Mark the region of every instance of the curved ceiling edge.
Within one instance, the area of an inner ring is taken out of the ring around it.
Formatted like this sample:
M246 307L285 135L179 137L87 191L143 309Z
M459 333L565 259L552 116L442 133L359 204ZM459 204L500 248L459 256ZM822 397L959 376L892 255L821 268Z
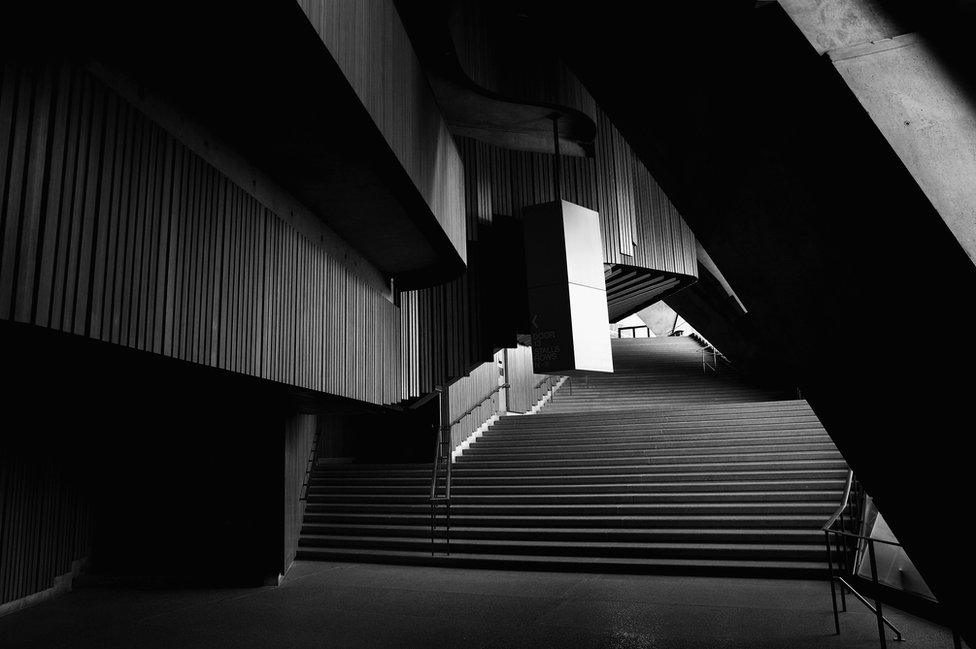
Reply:
M535 65L526 65L521 56L526 47L512 47L508 60L514 65L500 67L487 63L490 50L477 45L458 48L457 43L487 43L493 38L492 25L498 25L497 19L483 15L484 7L470 0L443 0L420 3L397 1L397 8L426 71L437 101L452 132L504 148L545 153L553 152L553 118L557 119L561 153L565 155L593 157L596 132L596 103L573 73L557 58L547 53L543 57L534 59ZM488 11L504 13L508 8L503 4ZM516 38L508 43L524 42L524 38Z

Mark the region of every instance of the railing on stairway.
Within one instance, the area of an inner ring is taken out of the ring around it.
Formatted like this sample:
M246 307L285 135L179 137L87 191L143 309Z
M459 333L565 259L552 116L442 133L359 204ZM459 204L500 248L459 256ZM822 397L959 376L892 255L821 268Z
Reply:
M866 511L866 494L853 472L849 470L841 504L822 528L825 536L826 557L829 572L832 603L835 626L835 635L840 635L840 612L847 612L847 594L852 595L876 616L880 645L883 649L887 648L886 626L895 634L894 641L904 641L903 633L883 614L881 594L884 587L879 578L875 546L879 543L901 548L900 542L876 538L862 534ZM870 571L874 605L852 585L859 579L858 572L859 561L863 561L866 554ZM953 628L953 638L956 649L962 649L961 638ZM840 603L838 607L838 592Z
M730 361L710 343L698 334L693 333L688 336L701 346L701 357L703 374L710 370L714 373L718 373L720 364L732 365Z
M542 386L547 385L542 394L536 401L540 403L545 394L551 391L550 398L551 402L555 403L555 389L561 379L565 378L565 383L568 387L570 396L572 395L572 384L570 376L554 375L547 375L533 386L533 391L539 390Z
M431 508L431 551L433 556L436 549L436 525L438 504L445 504L445 552L450 555L450 528L452 472L452 428L488 401L493 399L494 395L503 389L510 387L506 382L493 388L478 402L456 418L450 421L450 410L447 397L447 387L437 387L439 406L439 422L437 428L434 459L429 497Z
M312 442L306 464L305 475L299 499L302 502L307 501L310 478L316 461L316 457L318 441L318 433L312 437Z

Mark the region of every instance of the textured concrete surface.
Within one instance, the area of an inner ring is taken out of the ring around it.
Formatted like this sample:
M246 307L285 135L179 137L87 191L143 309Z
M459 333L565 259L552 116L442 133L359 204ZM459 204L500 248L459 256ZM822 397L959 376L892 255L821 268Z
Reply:
M25 647L89 647L103 649L127 647L237 648L260 647L465 647L682 648L689 647L796 648L812 647L877 648L875 620L863 609L854 609L842 618L843 636L833 636L828 585L822 582L491 571L373 565L298 562L279 588L208 590L155 590L95 588L76 591L44 604L0 618L0 645L5 649ZM905 630L908 641L898 647L951 648L948 632L893 610L891 617Z

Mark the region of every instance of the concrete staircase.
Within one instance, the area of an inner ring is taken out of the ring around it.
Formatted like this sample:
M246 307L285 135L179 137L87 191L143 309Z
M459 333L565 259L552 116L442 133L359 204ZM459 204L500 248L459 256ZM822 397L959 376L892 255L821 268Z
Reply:
M551 414L567 412L604 411L626 409L643 409L695 404L734 403L777 400L791 396L780 391L765 390L745 384L724 362L714 363L711 352L705 352L705 360L716 367L714 371L709 367L703 368L702 360L704 349L689 337L663 337L657 338L613 339L613 354L615 370L613 374L573 378L544 411Z
M571 396L566 385L539 415L504 417L464 453L455 465L448 551L443 505L439 511L434 544L431 540L429 493L430 465L349 465L317 468L311 477L299 558L523 568L696 574L819 577L826 573L821 526L841 500L847 467L807 404L744 385L733 373L703 374L699 346L689 339L623 339L613 344L617 373L574 382Z

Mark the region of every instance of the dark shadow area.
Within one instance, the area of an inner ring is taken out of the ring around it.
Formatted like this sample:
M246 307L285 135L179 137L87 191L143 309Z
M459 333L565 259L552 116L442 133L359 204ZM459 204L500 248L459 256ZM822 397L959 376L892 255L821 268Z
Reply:
M579 13L542 2L540 14L559 18L551 32L581 78L650 168L748 309L749 328L741 330L770 353L766 356L793 378L941 601L956 608L954 616L964 634L973 575L965 560L970 546L964 535L933 531L932 521L952 520L967 506L969 454L960 430L971 428L971 382L960 377L955 342L906 332L896 316L901 306L924 296L951 328L964 333L976 329L970 296L976 286L976 271L949 229L828 60L818 55L777 4L725 3L706 12L696 7L670 5L645 13ZM692 320L705 337L714 337L709 325ZM650 85L631 82L639 73Z
M284 434L287 418L296 413L329 413L329 417L364 422L352 431L351 444L357 455L409 457L423 448L425 460L433 445L415 429L398 423L405 415L380 408L304 392L272 383L65 334L5 322L0 324L0 355L4 363L4 404L0 443L6 467L32 479L55 475L59 486L78 495L81 503L69 510L65 499L47 499L34 524L53 533L62 518L77 516L87 535L78 551L89 557L88 578L138 580L158 584L177 583L258 585L283 571ZM16 528L10 517L26 515L10 509L7 520L10 531Z

